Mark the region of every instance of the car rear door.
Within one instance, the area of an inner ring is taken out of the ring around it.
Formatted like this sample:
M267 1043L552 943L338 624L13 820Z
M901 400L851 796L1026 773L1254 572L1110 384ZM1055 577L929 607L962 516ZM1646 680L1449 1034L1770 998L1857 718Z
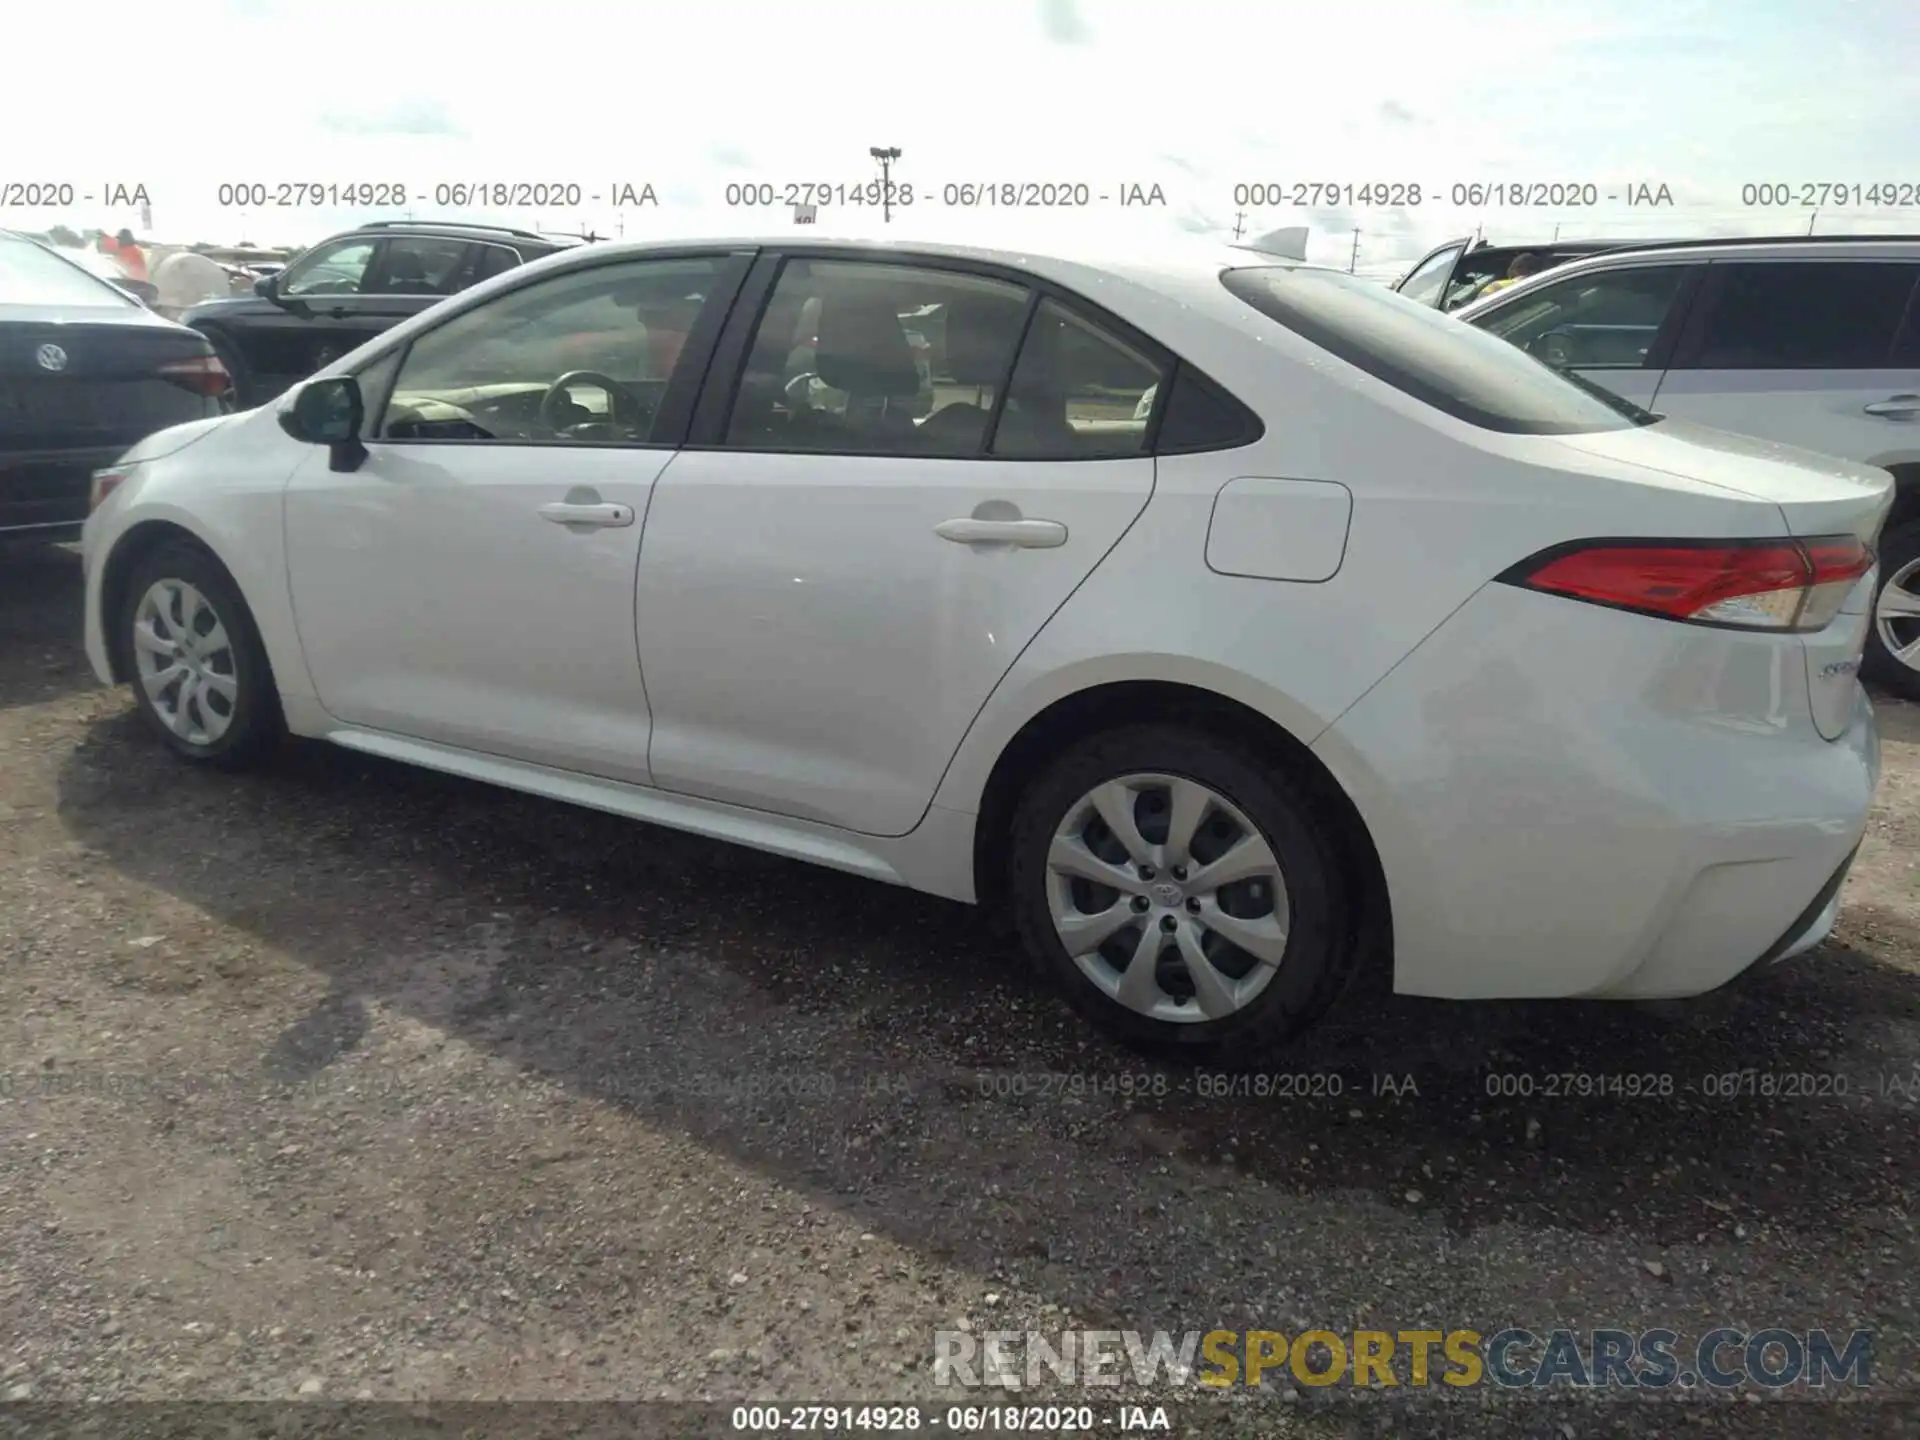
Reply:
M654 488L637 588L637 632L654 724L649 766L658 787L877 835L904 835L919 823L969 724L1021 651L1133 522L1151 495L1155 473L1137 403L1168 363L1156 347L1076 299L1035 287L1032 277L946 259L872 258L809 248L763 257L722 342L688 445ZM921 373L900 316L928 303L942 306L944 339L932 379L932 414L920 419ZM802 334L817 300L818 334Z
M1876 466L1920 462L1920 336L1915 333L1915 305L1920 296L1920 262L1866 256L1756 261L1714 260L1654 402L1659 412Z

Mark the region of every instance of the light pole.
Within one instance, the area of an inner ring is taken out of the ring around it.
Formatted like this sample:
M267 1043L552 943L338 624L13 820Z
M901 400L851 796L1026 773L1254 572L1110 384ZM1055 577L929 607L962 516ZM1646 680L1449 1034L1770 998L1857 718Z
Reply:
M891 164L900 160L902 151L897 147L883 147L875 146L870 148L869 154L879 162L882 174L883 222L890 223L890 206L892 183L890 177Z

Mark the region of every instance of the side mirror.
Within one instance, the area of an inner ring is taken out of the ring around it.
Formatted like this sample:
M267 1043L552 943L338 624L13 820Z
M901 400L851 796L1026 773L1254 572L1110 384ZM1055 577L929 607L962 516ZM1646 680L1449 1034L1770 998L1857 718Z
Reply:
M277 301L277 275L266 275L256 279L253 286L255 294L262 298L272 301Z
M363 399L356 379L349 375L312 380L296 391L291 403L280 410L277 418L284 432L302 442L330 447L330 469L337 471L356 471L368 454L359 437L365 416Z

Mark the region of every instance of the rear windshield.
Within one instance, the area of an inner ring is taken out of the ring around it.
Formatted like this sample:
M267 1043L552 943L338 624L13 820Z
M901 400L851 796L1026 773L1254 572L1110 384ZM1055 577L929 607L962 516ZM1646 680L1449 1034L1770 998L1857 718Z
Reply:
M1329 270L1264 265L1225 271L1221 279L1230 293L1319 347L1432 407L1482 428L1507 433L1545 435L1590 433L1630 428L1658 418L1588 383L1571 378L1504 341L1374 283Z
M137 301L35 242L0 233L0 305L108 307L136 305Z

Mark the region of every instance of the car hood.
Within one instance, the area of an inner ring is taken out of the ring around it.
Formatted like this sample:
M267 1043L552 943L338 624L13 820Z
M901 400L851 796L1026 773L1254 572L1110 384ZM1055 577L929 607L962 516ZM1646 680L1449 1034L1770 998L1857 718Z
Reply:
M169 456L254 412L242 411L184 423L156 432L140 441L120 457L119 464L145 463Z

